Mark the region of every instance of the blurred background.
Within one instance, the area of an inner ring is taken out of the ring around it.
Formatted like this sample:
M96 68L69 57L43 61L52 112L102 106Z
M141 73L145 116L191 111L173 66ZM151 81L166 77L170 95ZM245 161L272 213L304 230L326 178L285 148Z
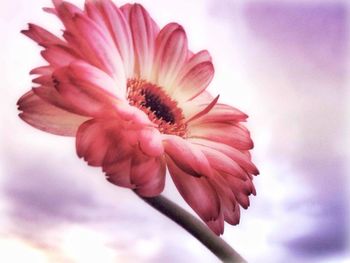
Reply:
M188 35L190 47L193 51L208 49L213 57L216 74L209 91L221 95L221 100L240 109L249 115L248 125L255 143L252 157L262 173L254 180L258 196L251 198L251 208L242 212L241 223L237 226L226 225L223 238L245 257L249 262L336 263L350 262L349 247L349 150L350 146L349 25L350 2L346 0L323 1L319 0L254 0L139 0L161 26L174 20L184 26ZM0 17L1 134L0 193L0 262L73 262L219 262L210 252L178 226L146 205L131 192L108 183L99 169L88 166L75 155L74 139L51 135L32 128L17 117L16 100L31 87L30 69L43 64L37 45L18 32L31 21L59 33L61 25L54 16L44 13L41 8L52 4L47 0L0 0ZM191 211L181 199L168 176L165 195ZM72 1L82 7L83 1ZM119 6L127 1L117 1Z

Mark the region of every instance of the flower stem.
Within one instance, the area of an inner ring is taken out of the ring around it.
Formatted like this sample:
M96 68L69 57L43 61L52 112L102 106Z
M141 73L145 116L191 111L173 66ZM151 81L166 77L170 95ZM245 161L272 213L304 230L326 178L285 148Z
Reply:
M178 224L186 230L193 236L198 240L220 259L224 262L231 262L238 263L247 262L231 247L221 238L213 233L211 230L198 219L188 212L170 200L163 196L151 197L144 197L137 195L142 199L148 204Z

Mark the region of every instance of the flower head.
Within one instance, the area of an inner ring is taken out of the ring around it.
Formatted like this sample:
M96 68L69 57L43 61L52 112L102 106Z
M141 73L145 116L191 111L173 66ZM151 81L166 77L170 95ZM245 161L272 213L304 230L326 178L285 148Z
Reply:
M180 25L171 23L160 29L145 9L139 4L127 4L119 8L109 0L86 1L84 11L65 1L53 0L54 8L44 9L60 18L64 28L63 38L58 37L39 26L32 24L22 32L44 48L41 54L48 64L31 70L31 74L39 75L32 80L37 86L23 96L18 102L21 118L34 127L55 134L76 137L77 154L91 165L101 167L111 183L130 188L142 196L157 196L164 190L166 167L180 194L207 225L217 234L223 233L224 223L238 224L240 216L239 205L246 209L249 205L248 195L255 192L251 177L259 172L251 161L249 151L253 146L248 130L241 124L248 116L233 107L218 102L218 97L213 98L206 90L214 74L212 59L207 51L192 53L188 48L186 33Z

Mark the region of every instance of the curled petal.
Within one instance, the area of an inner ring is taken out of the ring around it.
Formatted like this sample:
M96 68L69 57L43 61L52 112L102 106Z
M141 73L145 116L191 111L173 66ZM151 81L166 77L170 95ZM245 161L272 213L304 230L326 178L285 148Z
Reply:
M184 114L185 117L187 121L195 116L197 116L201 115L201 112L205 111L205 109L209 107L209 106L215 99L208 91L204 91L196 97L189 101L185 101L179 102L179 104L183 110ZM218 103L216 102L215 106Z
M205 106L201 111L196 113L188 119L187 119L186 123L188 123L192 122L201 117L204 116L210 112L216 104L219 98L219 94L215 99L212 100L212 102Z
M249 117L244 113L235 108L228 105L222 104L219 103L214 106L212 110L211 110L206 114L202 116L197 121L196 119L196 123L221 122L239 122L244 121Z

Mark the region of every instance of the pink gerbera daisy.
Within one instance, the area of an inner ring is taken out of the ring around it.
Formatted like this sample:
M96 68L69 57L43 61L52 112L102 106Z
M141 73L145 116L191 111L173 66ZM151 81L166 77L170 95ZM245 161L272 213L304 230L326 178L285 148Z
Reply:
M207 51L193 53L188 49L186 33L178 23L171 23L160 29L145 9L140 4L127 4L118 8L110 0L98 1L86 1L84 11L66 1L54 0L54 8L44 9L56 15L64 25L63 38L59 38L39 26L31 24L22 32L44 48L41 54L48 64L31 70L31 74L39 75L33 81L37 86L23 96L18 102L21 118L34 127L55 134L76 137L77 156L84 158L89 165L102 167L109 182L119 186L131 188L141 196L150 197L159 195L164 189L166 168L167 168L180 194L205 223L218 235L223 233L224 223L237 224L241 215L239 205L246 209L249 205L248 195L255 192L251 177L259 172L251 161L249 150L254 147L249 132L241 123L246 120L247 115L230 106L218 103L218 97L214 98L205 90L213 77L214 70L211 58Z

